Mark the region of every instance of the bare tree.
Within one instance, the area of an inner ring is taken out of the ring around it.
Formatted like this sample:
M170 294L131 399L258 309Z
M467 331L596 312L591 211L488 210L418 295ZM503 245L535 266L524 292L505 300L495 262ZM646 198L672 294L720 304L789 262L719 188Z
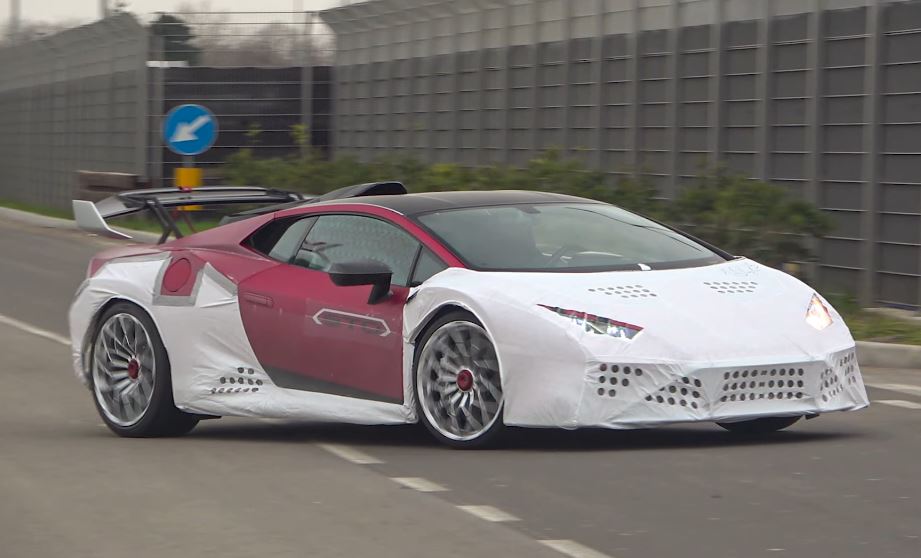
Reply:
M8 45L14 43L30 41L54 34L79 26L82 23L72 20L54 22L36 21L23 21L15 32L11 25L7 24L0 35L0 45Z
M200 0L196 2L187 1L179 5L175 16L181 18L192 30L192 42L201 52L199 63L206 66L298 66L304 64L320 64L329 63L331 57L329 53L332 44L329 28L306 13L273 14L270 21L265 21L265 17L250 13L216 12L211 10L210 0Z

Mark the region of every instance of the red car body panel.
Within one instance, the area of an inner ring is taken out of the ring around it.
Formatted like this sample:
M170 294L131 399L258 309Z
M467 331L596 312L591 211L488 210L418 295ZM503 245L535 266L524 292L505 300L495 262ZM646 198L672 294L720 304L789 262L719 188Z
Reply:
M275 261L244 245L250 235L273 220L287 217L344 213L373 216L387 221L403 229L438 256L450 267L463 267L462 262L423 228L394 210L368 204L350 203L298 207L247 219L198 233L155 247L141 245L117 248L99 254L90 266L93 273L106 261L126 257L171 252L171 261L160 285L156 286L161 296L190 296L202 267L207 263L238 286L238 300L244 329L260 365L280 387L397 403L403 403L403 311L409 292L407 287L392 286L390 296L377 304L368 304L371 286L341 287L334 285L327 273Z
M191 253L175 255L163 275L160 287L160 296L181 296L186 297L192 295L195 283L195 279L205 265L205 261Z
M402 361L402 336L403 308L409 290L404 287L391 287L392 295L379 304L368 305L371 286L343 287L335 286L326 273L286 264L280 264L244 281L240 286L240 309L247 336L262 367L279 387L321 392L398 403L403 402Z

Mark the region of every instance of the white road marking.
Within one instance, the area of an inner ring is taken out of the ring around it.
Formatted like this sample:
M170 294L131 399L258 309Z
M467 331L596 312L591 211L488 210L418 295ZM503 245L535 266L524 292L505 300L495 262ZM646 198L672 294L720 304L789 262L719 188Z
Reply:
M571 540L538 540L537 542L571 558L611 558L609 556Z
M382 464L384 462L359 450L344 445L336 444L318 444L319 447L339 457L352 463L361 465Z
M405 477L403 478L392 478L393 481L405 487L422 492L444 492L449 490L449 489L441 485L423 478L413 477Z
M900 384L884 383L880 384L874 383L865 383L866 386L887 391L893 391L917 396L921 396L921 386L917 386L905 384Z
M39 328L33 326L10 317L0 314L0 323L13 327L21 331L47 339L67 346L71 345L70 339L46 330Z
M510 514L492 506L484 505L467 505L463 506L458 506L458 508L477 517L486 521L495 522L501 522L520 521L520 519Z
M921 404L915 402L902 400L875 400L872 402L886 405L908 409L915 410L921 410Z

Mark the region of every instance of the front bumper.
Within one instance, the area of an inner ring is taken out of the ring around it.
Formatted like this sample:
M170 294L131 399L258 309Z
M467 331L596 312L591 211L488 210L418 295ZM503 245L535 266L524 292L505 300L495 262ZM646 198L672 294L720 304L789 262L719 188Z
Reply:
M857 362L854 346L844 350L828 354L825 358L798 362L737 362L713 366L660 362L589 362L585 371L582 398L575 415L575 427L639 428L674 423L705 421L733 422L771 416L792 416L861 409L869 403Z

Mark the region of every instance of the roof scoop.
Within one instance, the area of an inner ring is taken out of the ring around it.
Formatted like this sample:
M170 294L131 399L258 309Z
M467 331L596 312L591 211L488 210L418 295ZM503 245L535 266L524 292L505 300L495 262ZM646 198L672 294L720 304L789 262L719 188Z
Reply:
M330 201L373 196L405 195L409 192L401 182L377 182L350 186L336 190L312 199L309 203L316 203Z

